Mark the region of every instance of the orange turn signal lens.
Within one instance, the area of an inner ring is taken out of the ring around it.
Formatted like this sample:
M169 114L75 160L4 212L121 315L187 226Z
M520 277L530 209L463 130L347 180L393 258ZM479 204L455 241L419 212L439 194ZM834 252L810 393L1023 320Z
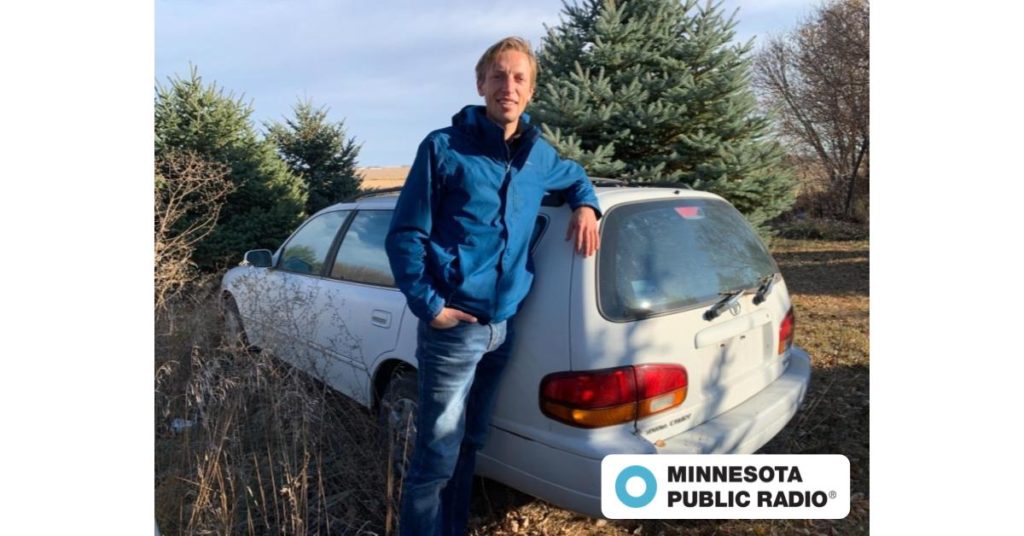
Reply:
M582 428L594 428L630 422L636 420L636 403L631 403L606 408L586 409L573 408L545 400L541 405L544 412L560 421Z

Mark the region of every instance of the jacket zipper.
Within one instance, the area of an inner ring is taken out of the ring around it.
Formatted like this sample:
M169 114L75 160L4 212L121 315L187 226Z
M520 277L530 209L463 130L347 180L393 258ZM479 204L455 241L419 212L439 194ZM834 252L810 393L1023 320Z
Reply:
M506 175L509 175L511 170L512 164L512 156L511 151L507 143L505 143L506 155L507 155L506 166Z
M498 261L498 265L501 273L495 282L495 294L496 296L501 279L504 274L504 269L502 267L508 247L508 241L509 237L508 224L504 214L501 215L504 226L504 248ZM512 154L508 143L505 143L506 156L505 177L502 179L508 181L505 190L506 194L505 204L509 203L508 194L511 187L511 180ZM492 312L492 318L498 314L498 308L499 304L497 298L494 303L494 309Z

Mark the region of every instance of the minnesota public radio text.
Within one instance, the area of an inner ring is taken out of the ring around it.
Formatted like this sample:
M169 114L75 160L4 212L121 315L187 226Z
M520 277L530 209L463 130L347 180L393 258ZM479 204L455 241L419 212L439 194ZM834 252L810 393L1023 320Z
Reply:
M758 507L824 507L828 502L828 493L818 490L785 490L769 491L763 490L752 493L746 490L733 491L711 490L672 490L667 493L667 507L748 507L753 499ZM803 479L797 466L735 466L668 466L667 471L667 482L672 483L802 483Z

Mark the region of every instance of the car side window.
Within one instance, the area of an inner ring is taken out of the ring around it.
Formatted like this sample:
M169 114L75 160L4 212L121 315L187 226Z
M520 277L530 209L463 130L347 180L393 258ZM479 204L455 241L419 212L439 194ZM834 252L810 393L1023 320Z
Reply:
M320 275L329 250L339 230L351 212L346 210L325 213L308 220L288 241L283 250L277 267L282 270L298 273Z
M385 241L391 220L393 210L364 210L356 214L343 239L330 274L331 278L361 283L391 287L395 286L385 248Z

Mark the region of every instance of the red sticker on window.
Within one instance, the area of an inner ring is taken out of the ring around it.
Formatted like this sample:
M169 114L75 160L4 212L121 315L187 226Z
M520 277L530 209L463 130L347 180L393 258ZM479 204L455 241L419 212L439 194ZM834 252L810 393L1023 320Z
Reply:
M696 206L683 206L679 207L675 207L676 212L681 216L686 219L695 219L702 218L703 214L701 208Z

